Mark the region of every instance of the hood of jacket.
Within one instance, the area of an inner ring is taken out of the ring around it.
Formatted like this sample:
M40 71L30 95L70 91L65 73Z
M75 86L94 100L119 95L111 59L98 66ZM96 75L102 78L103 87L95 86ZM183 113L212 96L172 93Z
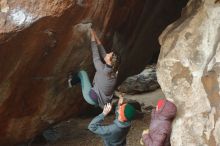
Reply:
M167 100L166 99L162 107L156 112L157 116L161 119L167 120L171 120L175 117L177 112L177 108L175 104Z

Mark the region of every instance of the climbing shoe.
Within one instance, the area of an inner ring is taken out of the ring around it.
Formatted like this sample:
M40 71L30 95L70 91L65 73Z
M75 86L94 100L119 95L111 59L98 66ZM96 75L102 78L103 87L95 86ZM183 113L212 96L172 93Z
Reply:
M68 77L68 84L69 88L70 88L75 85L79 83L80 83L80 78L78 77L78 73L70 73Z

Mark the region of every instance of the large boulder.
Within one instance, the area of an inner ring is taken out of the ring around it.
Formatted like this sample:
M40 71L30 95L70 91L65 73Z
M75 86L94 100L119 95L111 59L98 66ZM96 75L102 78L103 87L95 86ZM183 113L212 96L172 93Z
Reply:
M158 81L166 97L173 99L178 108L178 114L173 124L173 128L171 140L172 145L177 146L207 146L205 145L214 146L220 146L220 91L219 87L220 83L220 11L220 5L219 1L209 0L192 0L187 4L187 8L183 11L182 16L179 20L167 27L159 39L162 46L158 62L158 69L157 73Z
M152 65L148 66L140 73L136 75L128 77L118 88L119 91L125 93L130 94L134 94L146 92L153 91L159 88L160 87L157 81L156 72L156 67L155 65Z
M158 37L164 28L180 16L180 11L185 4L187 0L158 0L156 1L148 0L57 0L1 0L0 3L0 145L8 146L17 143L25 141L39 133L50 125L72 116L76 116L86 105L83 100L79 86L69 89L66 82L67 78L69 72L81 69L87 70L92 77L94 71L92 64L88 33L91 23L104 43L105 48L109 51L113 47L115 49L119 49L122 56L122 62L119 72L118 84L131 75L136 74L143 70L146 65L157 60L159 49Z
M67 0L63 1L59 0L18 0L14 1L6 0L1 0L0 3L0 146L10 146L27 140L39 133L50 125L72 116L71 115L75 116L87 106L83 100L79 86L70 89L67 85L67 77L69 72L81 69L87 70L91 73L93 72L90 45L90 41L88 35L88 31L92 23L99 36L105 37L112 33L113 28L120 27L124 24L127 17L131 17L135 20L140 15L144 1L136 2L133 0L128 0L124 2L109 0L102 1L96 0L89 1L81 0ZM115 17L116 13L118 17Z

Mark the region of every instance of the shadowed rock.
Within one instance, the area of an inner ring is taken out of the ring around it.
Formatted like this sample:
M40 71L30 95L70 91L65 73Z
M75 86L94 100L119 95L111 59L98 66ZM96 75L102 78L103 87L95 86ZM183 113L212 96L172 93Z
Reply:
M153 65L145 68L140 74L129 77L121 84L118 88L119 91L124 93L131 94L146 92L147 92L155 90L160 87L157 81L156 72L156 67Z

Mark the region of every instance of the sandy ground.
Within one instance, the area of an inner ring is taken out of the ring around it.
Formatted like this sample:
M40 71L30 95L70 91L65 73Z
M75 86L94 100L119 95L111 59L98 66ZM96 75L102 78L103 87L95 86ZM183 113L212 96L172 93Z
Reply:
M45 142L41 143L38 141L28 145L29 146L103 146L103 143L100 137L90 132L87 128L88 125L92 118L98 114L96 113L95 115L83 116L76 119L76 118L63 122L55 126L54 129L58 135L59 139L49 142ZM140 142L141 135L143 130L148 128L149 127L150 117L150 111L146 111L146 112L143 117L133 121L132 126L127 137L127 146L139 146L140 144L139 140ZM161 89L157 89L157 90L153 92L135 95L125 95L126 98L135 100L146 106L152 105L156 105L157 100L164 97L163 93L162 93ZM114 114L113 114L106 117L105 122L106 124L111 123L114 119Z

